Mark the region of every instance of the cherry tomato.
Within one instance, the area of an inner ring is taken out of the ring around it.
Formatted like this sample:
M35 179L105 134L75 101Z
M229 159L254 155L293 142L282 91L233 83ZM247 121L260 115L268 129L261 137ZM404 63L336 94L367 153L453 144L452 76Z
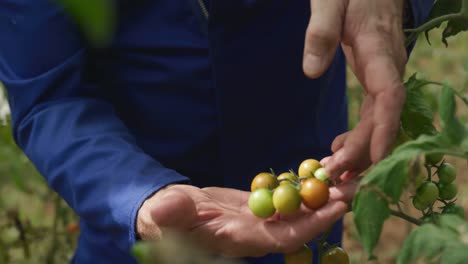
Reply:
M264 188L272 190L278 186L278 181L275 176L274 177L272 173L262 172L255 176L255 177L252 181L251 186L251 190L252 192L258 189Z
M313 259L313 253L311 249L306 245L305 244L302 248L294 252L286 254L284 254L284 263L287 264L311 264Z
M445 214L453 214L457 215L462 218L464 218L464 208L460 206L453 203L449 203L451 204L446 205L443 210L442 213Z
M301 203L301 199L298 191L293 185L289 184L281 185L274 190L273 197L273 204L278 212L284 215L291 214L295 212L299 209Z
M152 244L148 242L143 242L141 241L134 244L131 250L131 254L138 260L138 263L153 263L152 260L152 253L153 249Z
M312 159L307 159L302 162L299 167L298 172L299 177L313 177L314 174L317 169L322 167L318 160Z
M79 224L77 223L71 222L73 223L69 223L66 227L67 232L70 234L74 234L79 232L80 230Z
M300 191L300 195L304 204L309 208L314 210L319 208L326 204L329 198L330 193L329 192L328 184L324 182L314 178L309 178L302 182Z
M421 211L427 208L429 205L422 202L421 202L417 196L415 196L412 201L414 207L419 210Z
M435 202L439 196L439 190L436 184L428 181L424 183L417 189L415 199L422 203L423 206L427 207Z
M427 154L425 157L426 162L427 164L436 165L441 162L444 156L443 154Z
M297 182L298 182L298 178L295 176L290 172L283 172L285 173L281 173L277 178L278 182L279 180L280 185L285 184L290 184L290 181Z
M314 175L316 178L322 181L326 181L329 177L328 173L326 172L325 168L319 168L315 171Z
M439 192L439 197L444 200L451 200L455 198L457 194L458 190L457 185L456 187L455 183L451 183L447 184L440 183L438 184Z
M437 172L439 178L439 182L446 184L450 183L454 181L456 177L456 170L454 166L449 163L442 163L439 168Z
M271 216L275 213L275 209L273 205L272 192L271 190L262 188L263 189L258 189L251 193L248 201L248 205L250 209L255 216L263 218L267 218Z
M349 264L350 260L348 254L340 247L333 247L329 249L322 255L321 259L321 263L324 264Z

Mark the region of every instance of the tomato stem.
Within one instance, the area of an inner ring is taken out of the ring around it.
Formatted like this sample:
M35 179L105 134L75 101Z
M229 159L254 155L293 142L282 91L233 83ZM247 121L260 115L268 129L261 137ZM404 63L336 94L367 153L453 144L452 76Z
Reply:
M399 211L394 210L390 210L391 215L398 217L416 225L422 225L423 223L422 221L404 213Z
M466 18L465 14L463 14L461 10L460 12L451 14L444 15L433 19L416 28L412 29L407 29L403 31L406 33L411 33L408 37L405 42L405 46L407 47L411 45L417 38L420 33L429 30L446 21L463 18Z

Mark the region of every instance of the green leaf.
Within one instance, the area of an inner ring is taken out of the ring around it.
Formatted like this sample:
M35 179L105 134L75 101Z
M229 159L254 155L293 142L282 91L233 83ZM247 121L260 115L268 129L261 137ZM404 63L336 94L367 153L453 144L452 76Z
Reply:
M444 85L440 98L439 103L439 113L441 121L441 124L443 128L442 133L446 134L448 139L450 140L452 144L457 144L461 143L464 139L468 137L468 132L466 127L459 121L455 115L456 113L456 105L454 93L452 87L451 89L448 85Z
M414 230L407 238L397 259L397 263L412 263L418 260L424 260L424 263L468 263L468 246L466 242L468 235L468 223L456 216L452 215L444 215L439 218L439 225L431 224L426 224Z
M389 205L398 202L407 181L409 170L409 162L421 155L436 153L447 153L461 157L468 158L468 152L458 145L452 143L445 134L441 133L436 135L422 135L416 140L410 141L400 146L388 157L376 165L361 181L359 190L353 202L354 220L362 243L368 255L372 257L372 252L376 245L384 222L389 217Z
M354 221L364 248L369 257L373 257L372 253L379 239L384 221L390 216L390 210L386 199L381 195L380 195L378 190L374 190L370 188L362 188L357 194L353 202Z
M462 0L437 0L434 5L431 11L429 16L429 20L449 14L453 14L461 12ZM468 30L468 16L464 18L453 19L449 20L444 29L442 35L442 42L446 45L448 45L447 40L448 37L454 36L463 31ZM433 28L438 28L443 24L441 23L435 24ZM426 31L426 38L428 38L427 32L431 30L432 28Z
M57 0L65 9L79 26L90 42L97 46L102 46L107 44L110 42L114 32L116 24L116 10L114 1L110 0Z
M434 263L437 261L436 256L440 254L443 249L444 245L446 241L446 235L441 233L439 228L432 224L426 224L416 229L408 236L398 257L397 263L405 264L410 263L417 260L425 260L425 263Z
M407 181L409 167L408 165L409 159L406 159L405 156L399 155L393 155L379 163L375 168L368 173L361 183L362 186L371 186L379 190L386 197L389 202L396 203L399 199Z
M405 84L406 90L406 101L403 108L401 116L401 124L404 131L407 135L414 139L423 134L434 134L436 130L433 124L433 113L430 104L424 99L425 97L420 88L431 83L424 80L420 80L416 78L416 74L413 74Z

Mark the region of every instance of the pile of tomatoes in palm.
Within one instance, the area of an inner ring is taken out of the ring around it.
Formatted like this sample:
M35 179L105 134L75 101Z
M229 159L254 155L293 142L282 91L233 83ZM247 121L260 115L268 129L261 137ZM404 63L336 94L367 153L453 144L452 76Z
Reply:
M307 159L302 162L299 167L297 173L292 170L282 173L277 176L273 171L269 172L262 172L256 175L251 184L251 194L249 198L248 205L253 214L258 217L264 218L268 218L272 216L276 213L283 215L288 215L293 214L298 211L302 203L309 209L316 210L325 205L328 201L330 195L329 190L329 176L318 160L312 159ZM320 263L327 264L332 263L341 264L345 264L349 263L349 258L346 252L341 248L337 246L330 246L327 244L328 249L320 255ZM305 244L301 249L284 255L284 259L286 264L312 263L313 251Z
M329 198L329 193L328 176L325 170L317 160L309 159L302 162L299 167L297 175L292 169L277 176L273 173L263 172L256 175L251 184L251 194L248 203L250 209L255 216L263 218L269 218L277 212L283 215L287 215L292 214L298 211L302 203L310 209L315 210L326 204Z

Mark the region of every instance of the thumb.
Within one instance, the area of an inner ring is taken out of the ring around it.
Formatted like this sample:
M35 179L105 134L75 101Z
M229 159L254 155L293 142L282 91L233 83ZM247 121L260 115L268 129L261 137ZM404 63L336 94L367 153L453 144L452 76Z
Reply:
M316 78L322 75L327 70L335 55L339 43L341 39L343 24L346 8L346 1L342 0L311 0L311 16L306 33L303 63L303 70L306 75L311 78Z
M163 228L169 228L179 230L185 230L191 228L196 221L197 217L197 210L195 204L193 200L187 193L177 190L170 190L158 199L154 207L151 211L151 217L158 227Z

